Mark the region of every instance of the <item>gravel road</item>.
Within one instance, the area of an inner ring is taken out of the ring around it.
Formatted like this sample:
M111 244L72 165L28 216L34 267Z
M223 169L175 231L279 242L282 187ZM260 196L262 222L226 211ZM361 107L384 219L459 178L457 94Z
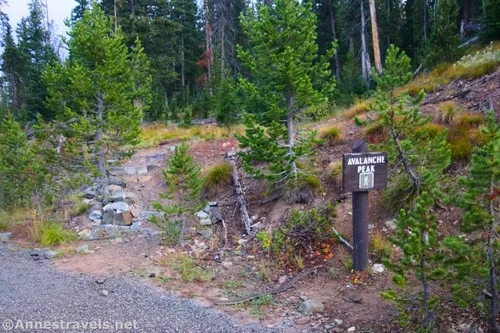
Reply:
M213 309L203 308L187 300L184 300L130 278L118 277L104 281L88 276L74 276L54 269L44 260L34 261L29 250L12 251L4 244L0 244L0 332L143 332L152 333L157 332L202 333L276 332L261 327L251 326L240 326L234 323L229 316ZM13 322L16 327L8 330ZM30 327L27 325L39 325Z

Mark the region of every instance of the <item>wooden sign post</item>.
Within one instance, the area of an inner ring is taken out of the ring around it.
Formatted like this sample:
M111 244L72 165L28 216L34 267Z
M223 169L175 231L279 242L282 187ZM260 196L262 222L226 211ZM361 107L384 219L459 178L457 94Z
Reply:
M365 141L356 141L353 146L352 153L343 155L342 182L342 189L343 193L352 192L353 220L353 267L355 271L361 271L367 268L368 264L368 247L369 243L368 228L369 221L368 210L368 190L383 189L387 187L387 153L383 152L368 152Z

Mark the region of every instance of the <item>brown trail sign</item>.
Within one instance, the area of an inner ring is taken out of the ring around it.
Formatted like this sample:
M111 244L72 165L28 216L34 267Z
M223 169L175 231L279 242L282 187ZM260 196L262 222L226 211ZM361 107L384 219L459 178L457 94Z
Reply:
M387 187L387 153L383 152L367 152L367 147L365 141L356 141L353 146L352 153L343 155L342 184L342 189L343 193L352 192L353 216L353 266L355 271L363 271L368 265L368 247L369 243L368 230L368 190L383 189Z

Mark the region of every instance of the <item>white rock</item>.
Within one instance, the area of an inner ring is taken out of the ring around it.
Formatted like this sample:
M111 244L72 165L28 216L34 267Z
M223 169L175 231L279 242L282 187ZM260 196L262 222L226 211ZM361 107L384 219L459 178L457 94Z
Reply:
M238 245L241 245L246 243L248 241L244 239L239 239L238 241Z
M232 266L234 264L231 262L227 261L223 261L221 264L223 267L228 268Z
M113 210L119 212L129 211L129 206L127 203L123 202L115 202L108 204L102 208L105 210L103 211L108 211Z
M85 244L75 249L76 252L79 253L84 254L88 254L89 252L89 248L87 244Z
M104 289L102 290L101 290L100 294L103 296L108 296L109 295L109 291L108 291Z
M373 264L372 268L373 272L379 273L383 273L385 270L385 268L383 264L381 264L375 263L377 264Z
M93 222L100 222L102 218L102 211L98 210L94 210L90 212L88 218Z
M397 226L396 225L395 220L389 220L383 223L388 227L388 228L392 230L396 230Z
M348 330L346 331L350 332L354 332L356 330L355 326L348 328Z
M209 215L204 211L200 211L196 213L195 212L195 216L199 218L201 220L210 218L209 217Z
M200 225L204 226L209 225L213 224L212 223L210 218L205 218L200 220Z
M334 322L338 325L342 325L343 323L343 321L339 319L334 319Z
M282 276L280 277L278 282L281 284L282 284L287 280L287 276L285 275L286 276Z
M4 233L0 233L0 242L5 242L11 238L12 237L12 233L10 232L6 232Z

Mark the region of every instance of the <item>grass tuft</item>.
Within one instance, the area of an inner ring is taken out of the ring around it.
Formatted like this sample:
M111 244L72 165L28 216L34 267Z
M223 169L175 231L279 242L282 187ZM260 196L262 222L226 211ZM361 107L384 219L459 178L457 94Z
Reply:
M336 188L340 189L342 185L342 161L338 160L340 161L332 161L328 166L326 170L326 174L325 175L327 182L334 186Z
M439 134L446 130L446 127L440 124L432 123L428 123L424 125L416 128L414 131L413 135L418 139L433 138Z
M180 274L181 279L186 282L205 282L211 280L214 276L213 272L205 269L198 266L193 259L188 257L184 255L179 255L170 260L170 267Z
M204 192L210 195L214 195L221 189L226 187L231 184L232 178L232 168L230 164L225 162L218 164L210 167L210 168L203 172L203 184Z
M444 102L439 105L439 113L438 120L443 123L448 124L452 123L455 118L459 115L461 111L459 107L457 107L455 103L452 101L446 101L448 102Z
M479 114L469 113L462 113L457 116L454 122L456 126L461 127L477 127L484 123L485 119L483 115Z
M356 102L356 103L347 110L343 112L342 117L345 119L352 119L356 116L363 114L369 111L370 107L370 104L371 100L369 99L370 100L365 100Z
M370 246L370 251L379 261L383 259L388 258L391 256L392 250L392 245L387 239L387 238L380 233L377 232L370 236L370 241L369 248Z
M314 198L316 193L320 189L321 185L320 179L316 176L312 174L299 174L296 180L290 180L287 185L287 191L286 195L289 201L295 203L307 203L311 202Z
M447 140L450 146L452 158L455 161L465 161L469 160L472 154L473 148L471 139L469 137L469 126L465 125L451 128L448 133Z
M330 146L334 146L337 144L341 143L344 139L344 135L342 130L336 125L331 125L329 126L320 128L319 133L319 135L320 139L325 140L328 144Z
M49 221L51 222L43 221L35 224L35 231L37 241L43 246L48 246L57 245L73 241L77 239L77 235L72 231L65 229L64 228L61 222Z
M8 213L2 210L0 210L0 232L8 230L11 225L11 221L10 217Z

